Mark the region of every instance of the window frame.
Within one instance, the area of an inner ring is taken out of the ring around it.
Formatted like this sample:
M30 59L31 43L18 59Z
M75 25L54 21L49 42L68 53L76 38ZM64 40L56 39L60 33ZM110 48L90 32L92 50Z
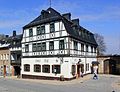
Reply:
M46 51L46 42L43 42L42 45L42 51Z
M59 50L64 50L65 49L64 40L60 40L59 43Z
M49 44L49 48L50 52L52 50L54 50L54 41L50 41Z
M30 72L30 64L24 64L24 71L26 72Z
M37 51L42 51L42 43L37 43Z
M78 50L78 42L76 41L74 41L74 50Z
M37 35L40 35L41 33L41 29L39 25L36 29L37 31ZM38 31L38 29L39 29L39 30Z
M37 45L38 44L34 43L32 45L32 51L35 52L37 51Z
M39 64L34 64L34 72L41 72L41 65ZM39 70L38 68L39 66Z
M81 43L81 51L84 52L84 48L85 50L84 46L84 45L85 44Z
M42 34L40 35L45 34L45 25L41 25L40 28L41 33L40 31L40 33Z
M32 37L33 35L33 29L31 27L29 30L29 37Z
M29 44L26 44L25 47L25 52L29 52Z
M56 32L55 31L55 23L50 23L50 33Z
M52 73L59 74L61 74L61 65L52 65Z
M50 65L42 65L42 72L45 73L50 73ZM48 71L45 70L48 69Z

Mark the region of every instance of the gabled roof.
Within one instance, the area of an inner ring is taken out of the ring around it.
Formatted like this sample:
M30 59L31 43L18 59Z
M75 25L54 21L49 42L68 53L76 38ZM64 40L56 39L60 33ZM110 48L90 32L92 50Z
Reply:
M68 19L52 8L48 8L47 10L43 10L41 11L41 15L39 16L31 22L23 27L23 29L29 28L35 26L47 23L52 22L59 20L62 20L63 24L64 23L67 33L69 33L70 36L76 39L83 41L87 43L93 44L93 45L97 46L97 44L94 38L94 35L90 32L84 28L79 25L74 23L72 20ZM69 15L71 16L70 12Z

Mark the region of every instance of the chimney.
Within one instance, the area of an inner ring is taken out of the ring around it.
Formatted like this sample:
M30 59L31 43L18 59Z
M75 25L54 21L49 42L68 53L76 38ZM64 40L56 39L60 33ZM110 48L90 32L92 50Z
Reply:
M13 34L13 36L16 36L16 31L14 29Z
M77 25L79 25L79 19L73 19L72 22Z
M64 13L66 14L62 14L62 16L69 20L71 20L71 13Z

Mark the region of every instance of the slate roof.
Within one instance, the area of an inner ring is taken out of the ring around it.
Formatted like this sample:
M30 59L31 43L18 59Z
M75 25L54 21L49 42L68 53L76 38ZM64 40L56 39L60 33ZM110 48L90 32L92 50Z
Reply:
M89 31L81 26L76 24L71 21L73 20L69 20L63 16L58 12L52 8L48 8L47 10L43 10L41 11L41 15L39 16L31 22L23 27L23 29L29 28L35 26L47 23L53 22L58 20L62 20L63 24L64 23L67 33L69 33L70 36L74 38L82 41L93 45L96 46L97 46L97 44L94 38L94 34L93 34ZM79 33L82 32L81 34ZM85 33L87 34L84 34Z
M2 39L0 41L1 46L3 46L3 47L7 45L5 44L10 44L6 46L13 47L21 47L22 34L19 35L7 37L5 37ZM18 43L17 44L13 44L14 41Z

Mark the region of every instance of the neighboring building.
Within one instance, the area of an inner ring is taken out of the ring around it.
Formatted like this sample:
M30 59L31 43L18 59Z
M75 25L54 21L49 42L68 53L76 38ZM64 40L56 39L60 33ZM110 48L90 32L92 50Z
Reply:
M105 55L103 56L98 56L97 59L98 57L99 67L98 71L99 73L108 74L115 74L120 75L120 55Z
M13 76L20 75L20 72L21 68L20 70L21 62L21 45L22 35L20 34L21 35L16 35L16 31L13 31L13 35L9 37L7 34L7 36L2 38L0 41L0 75L3 76L3 75L6 76L6 75Z
M48 8L47 10L43 10L41 11L41 15L27 25L23 27L22 49L22 61L21 70L22 78L34 78L55 79L59 79L61 75L62 77L63 75L66 80L69 80L80 76L80 72L82 72L85 74L91 73L91 71L92 61L96 61L96 52L97 44L94 38L94 34L79 25L79 19L71 19L71 15L72 14L68 13L62 15L58 12L52 8Z
M9 39L7 35L6 38L5 36L2 40L1 38L0 45L0 76L6 76L11 75L12 71L12 69L10 63L10 53L8 39Z
M18 35L16 35L16 31L13 31L13 36L9 37L10 49L10 58L11 64L13 67L13 73L12 74L13 76L20 75L21 68L20 70L21 62L21 46L22 34Z

